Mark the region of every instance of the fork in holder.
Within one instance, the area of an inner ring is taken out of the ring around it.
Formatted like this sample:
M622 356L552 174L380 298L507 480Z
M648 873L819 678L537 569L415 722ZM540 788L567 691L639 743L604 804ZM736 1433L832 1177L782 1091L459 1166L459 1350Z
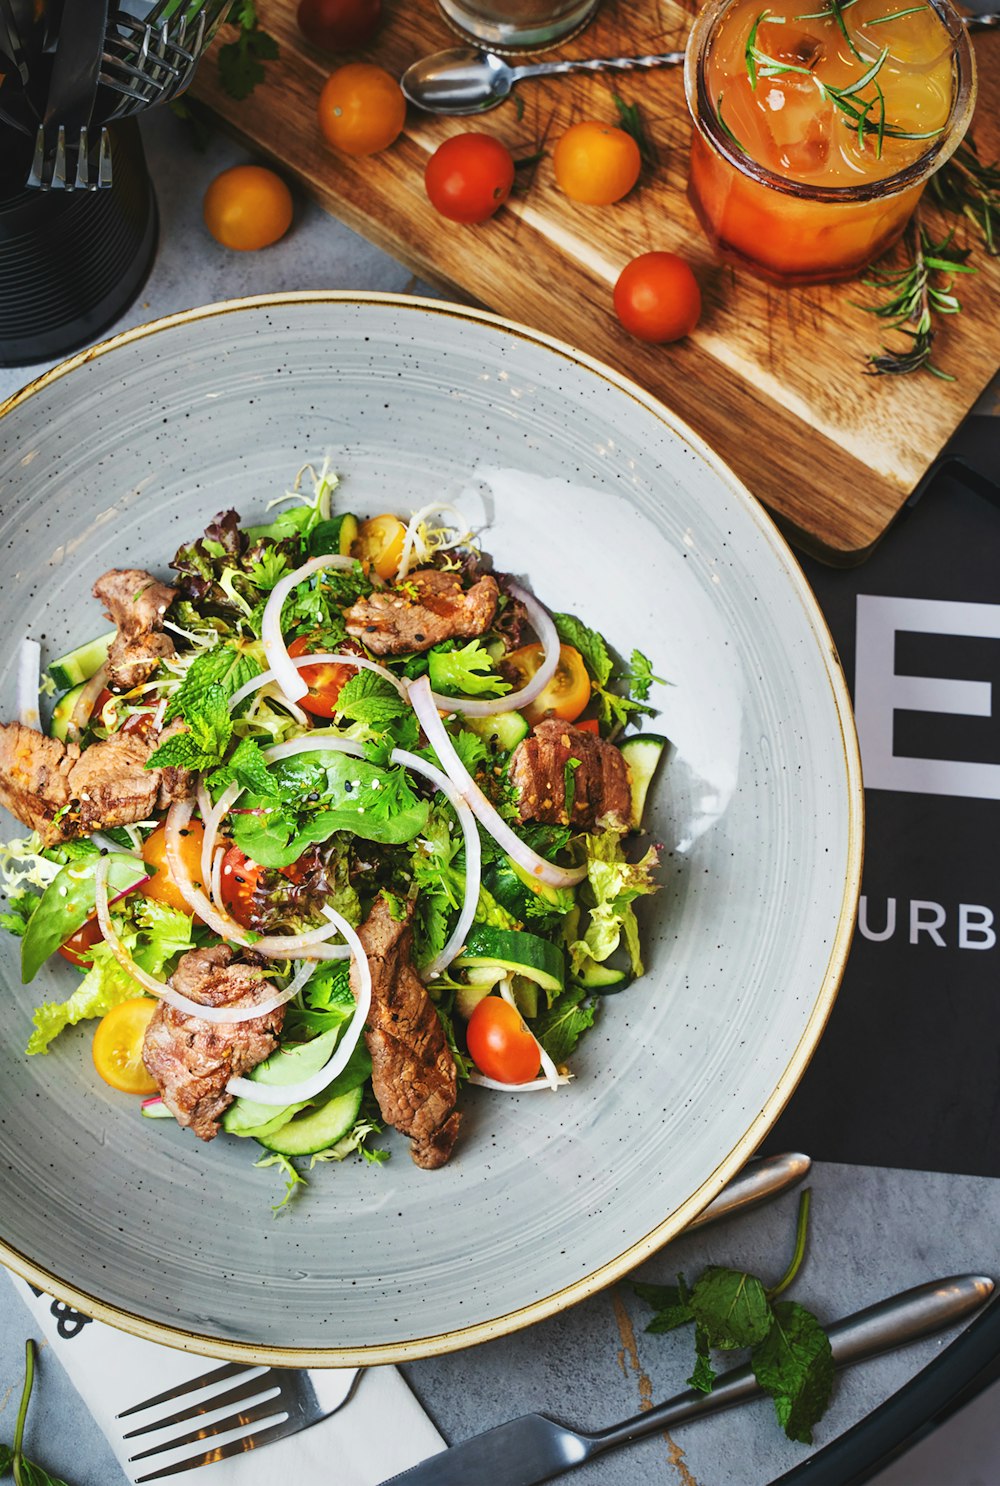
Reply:
M316 1370L309 1371L225 1364L122 1411L117 1418L131 1421L135 1416L163 1408L191 1394L199 1394L195 1401L123 1432L123 1439L147 1446L130 1456L130 1463L147 1459L159 1468L137 1478L137 1483L153 1481L252 1450L298 1432L334 1414L352 1398L361 1372L356 1369ZM189 1446L201 1447L193 1453L161 1463L154 1458ZM145 1436L152 1436L157 1442L148 1445Z
M110 185L110 149L106 130L98 126L92 139L91 118L96 98L109 0L74 0L63 8L43 117L36 133L35 150L26 185L40 189L93 189Z

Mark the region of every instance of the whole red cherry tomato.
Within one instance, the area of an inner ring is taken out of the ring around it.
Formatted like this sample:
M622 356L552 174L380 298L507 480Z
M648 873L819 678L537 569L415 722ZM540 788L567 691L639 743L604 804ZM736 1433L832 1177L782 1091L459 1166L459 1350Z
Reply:
M498 139L473 131L452 136L441 144L428 161L425 171L425 186L429 199L439 213L450 220L468 224L485 222L508 200L514 181L515 165L509 150Z
M701 295L697 281L689 265L677 255L666 252L650 252L633 259L623 270L614 288L614 308L620 322L628 332L639 339L654 343L675 341L687 335L695 328L701 314Z
M381 0L301 0L297 13L297 23L305 38L319 49L332 53L351 51L365 47L375 36L381 24L382 12Z
M468 1023L467 1043L469 1054L482 1074L501 1082L515 1085L530 1082L538 1073L540 1057L538 1044L515 1007L498 996L489 995L477 1004Z

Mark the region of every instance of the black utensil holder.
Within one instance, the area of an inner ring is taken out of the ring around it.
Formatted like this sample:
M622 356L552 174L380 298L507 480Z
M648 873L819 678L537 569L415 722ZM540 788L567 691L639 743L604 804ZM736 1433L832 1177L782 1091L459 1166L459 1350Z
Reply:
M113 186L101 191L29 190L16 183L25 180L33 141L8 128L0 138L0 366L15 367L61 358L96 339L125 312L143 285L156 253L159 215L137 123L127 119L110 127Z

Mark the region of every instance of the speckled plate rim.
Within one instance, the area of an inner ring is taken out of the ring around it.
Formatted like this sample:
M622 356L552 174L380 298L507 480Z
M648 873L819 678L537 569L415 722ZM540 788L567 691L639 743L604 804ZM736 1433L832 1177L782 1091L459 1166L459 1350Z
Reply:
M153 1322L73 1287L0 1240L0 1262L31 1284L92 1317L151 1342L228 1361L305 1368L392 1364L445 1353L501 1337L546 1319L620 1279L683 1230L749 1160L783 1110L806 1069L831 1012L850 950L860 889L863 854L864 808L861 763L849 692L830 630L787 542L764 509L721 458L682 420L642 387L600 361L555 338L497 315L457 304L408 295L343 291L300 291L248 297L200 306L139 325L87 348L40 375L0 404L0 419L41 390L98 357L179 326L243 311L316 304L383 305L409 313L469 321L540 346L602 379L635 402L684 442L724 485L769 544L801 606L822 657L839 724L849 809L846 871L837 928L814 1006L792 1055L774 1089L741 1138L690 1197L641 1238L585 1276L547 1296L485 1322L405 1341L344 1348L278 1347L216 1338Z

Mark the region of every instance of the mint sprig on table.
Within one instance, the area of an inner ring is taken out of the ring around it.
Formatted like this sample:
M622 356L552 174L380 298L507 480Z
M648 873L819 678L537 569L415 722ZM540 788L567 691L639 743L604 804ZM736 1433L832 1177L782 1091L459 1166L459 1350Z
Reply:
M636 1284L633 1290L657 1312L645 1330L661 1334L693 1322L696 1359L689 1386L710 1394L717 1375L711 1361L711 1351L750 1350L749 1361L760 1387L773 1398L777 1419L789 1439L806 1444L812 1443L812 1426L824 1415L833 1385L834 1365L829 1339L816 1317L801 1304L776 1299L795 1279L805 1254L811 1196L807 1188L800 1198L793 1257L783 1277L770 1289L755 1275L722 1266L708 1266L690 1288L681 1275L676 1286Z
M15 1486L67 1486L67 1484L24 1456L22 1450L24 1429L34 1378L35 1350L34 1342L29 1338L26 1345L25 1377L15 1427L14 1441L12 1447L0 1442L0 1479L12 1475Z

